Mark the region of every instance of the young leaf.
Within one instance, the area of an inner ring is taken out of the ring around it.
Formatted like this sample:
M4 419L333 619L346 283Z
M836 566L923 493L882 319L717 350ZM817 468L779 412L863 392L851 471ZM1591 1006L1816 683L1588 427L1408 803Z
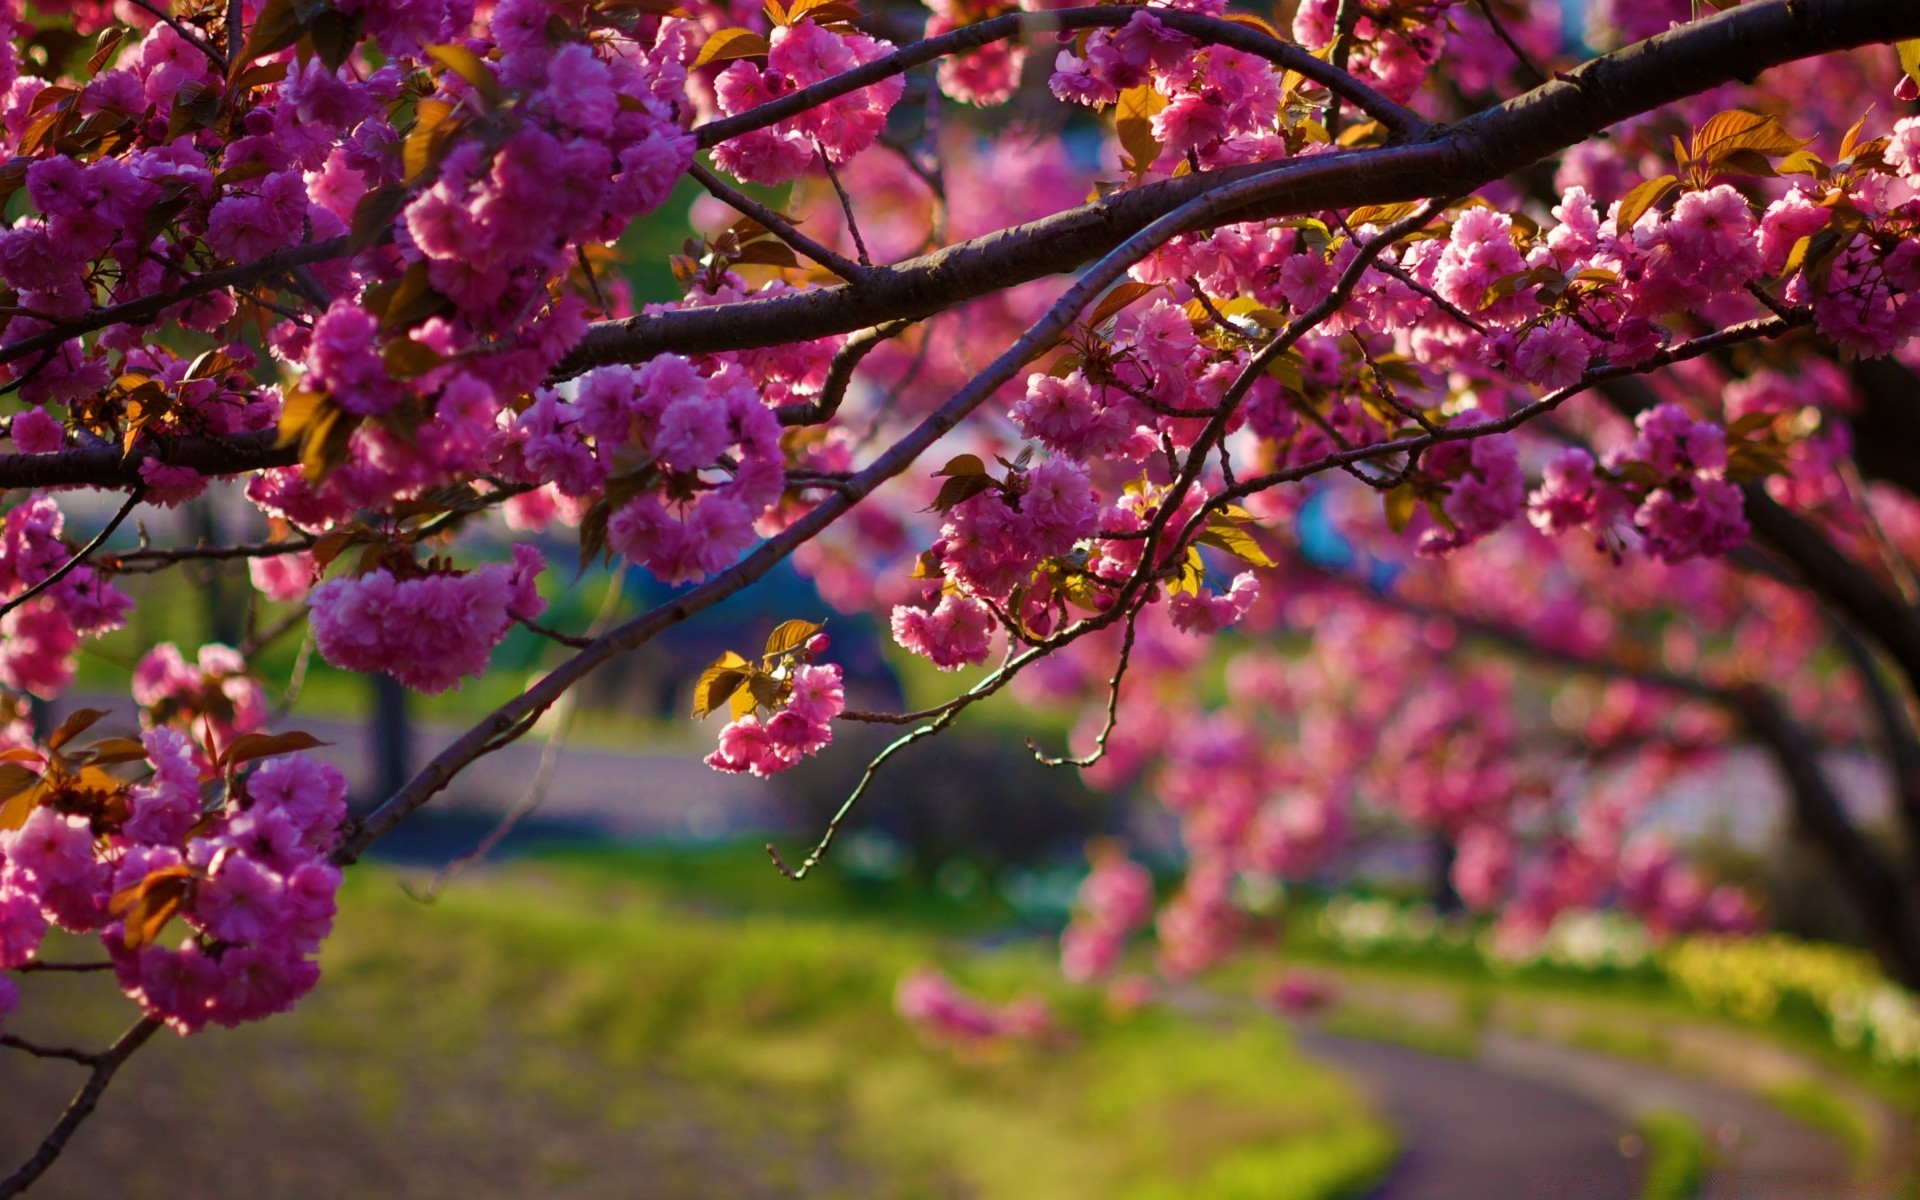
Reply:
M232 58L229 75L236 77L254 60L292 46L303 37L310 21L297 14L292 0L266 0L255 18L241 51Z
M1678 179L1674 175L1668 174L1644 182L1633 188L1621 202L1616 221L1616 227L1624 236L1643 215L1678 185Z
M1168 101L1149 83L1124 90L1119 96L1116 114L1116 134L1129 160L1129 170L1135 175L1141 175L1153 167L1163 148L1152 132L1152 117L1167 106Z
M703 671L694 688L693 716L695 720L702 720L714 710L731 699L747 681L751 667L742 656L729 650Z
M129 737L109 737L88 746L84 750L90 757L89 761L96 766L144 760L147 752L143 744L137 739Z
M49 750L57 750L73 738L107 715L105 711L91 708L81 708L70 714L48 738L46 744Z
M138 950L153 942L165 926L184 906L192 890L194 880L189 867L178 865L160 869L149 874L138 883L115 893L110 900L109 913L124 920L124 943L129 950Z
M224 766L229 770L243 762L307 750L329 744L299 730L276 735L250 733L235 739L226 752Z
M945 512L960 504L997 486L995 481L988 475L982 473L959 475L949 478L943 485L929 509Z
M1135 281L1126 281L1115 286L1104 295L1087 318L1086 324L1090 327L1097 327L1142 297L1155 290L1155 286Z
M694 70L712 63L767 55L770 51L771 45L764 37L742 28L728 28L717 32L707 39L688 70Z
M1196 540L1223 550L1255 567L1273 567L1277 564L1245 529L1233 521L1213 515L1208 521L1203 532Z
M764 654L769 658L786 653L804 646L809 639L821 630L822 625L799 619L784 621L771 632L765 645Z
M981 476L986 474L985 464L978 456L971 454L962 454L952 458L939 470L933 473L934 477L952 477Z

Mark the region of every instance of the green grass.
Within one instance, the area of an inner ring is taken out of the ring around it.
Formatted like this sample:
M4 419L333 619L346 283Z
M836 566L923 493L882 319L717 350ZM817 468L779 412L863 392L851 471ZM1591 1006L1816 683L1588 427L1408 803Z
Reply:
M1426 1053L1450 1058L1469 1059L1477 1057L1480 1049L1478 1033L1466 1026L1411 1019L1404 1013L1349 1004L1337 1009L1321 1023L1327 1033L1343 1037L1395 1044Z
M636 872L578 860L460 886L429 908L403 898L388 872L355 871L326 960L328 1000L303 1018L304 1034L321 1045L379 1039L397 1055L476 1044L506 1021L517 1037L578 1049L612 1068L661 1070L726 1095L776 1097L794 1112L838 1113L848 1140L895 1181L950 1179L983 1200L1206 1197L1227 1200L1313 1200L1353 1193L1381 1174L1393 1157L1391 1137L1342 1080L1297 1056L1283 1027L1263 1020L1212 1028L1164 1011L1111 1020L1093 995L1059 984L1048 953L1033 945L970 953L911 926L816 915L689 910ZM902 972L923 961L950 967L959 983L997 1001L1028 991L1049 997L1066 1029L1060 1045L1007 1047L971 1058L927 1045L892 1013L892 990ZM397 1083L373 1068L359 1089L370 1104L397 1104Z
M1809 1125L1833 1135L1846 1149L1852 1162L1857 1166L1874 1162L1879 1148L1877 1133L1856 1106L1833 1094L1832 1090L1811 1079L1776 1085L1766 1091L1766 1099L1785 1112Z
M1645 1147L1647 1170L1641 1194L1642 1200L1690 1200L1698 1195L1704 1185L1707 1165L1707 1141L1696 1122L1682 1112L1666 1109L1648 1111L1638 1122L1637 1131Z

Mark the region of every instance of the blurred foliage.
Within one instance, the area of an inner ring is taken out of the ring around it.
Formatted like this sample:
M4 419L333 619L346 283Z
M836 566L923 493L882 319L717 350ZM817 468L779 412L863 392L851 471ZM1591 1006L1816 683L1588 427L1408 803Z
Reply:
M405 900L380 870L355 872L325 966L336 1037L364 1038L370 1029L392 1044L473 1045L504 1019L523 1035L582 1048L608 1063L657 1070L727 1093L783 1096L792 1108L839 1114L849 1143L912 1196L916 1180L950 1179L982 1199L1194 1196L1290 1200L1346 1194L1381 1174L1392 1156L1391 1139L1345 1083L1299 1057L1279 1024L1261 1021L1214 1028L1163 1010L1111 1019L1093 994L1061 984L1045 948L1029 944L961 954L905 919L892 926L825 914L849 901L844 894L814 916L788 904L779 917L757 910L749 888L730 915L670 904L662 879L720 887L734 865L677 868L655 859L649 872L592 857L458 886L430 908ZM962 985L995 1000L1026 991L1049 999L1066 1032L1058 1045L1008 1046L973 1058L925 1045L892 1011L892 988L905 969L937 957ZM775 879L798 903L808 891Z
M1691 1200L1699 1194L1705 1183L1707 1164L1707 1142L1697 1123L1684 1113L1669 1109L1656 1109L1645 1114L1638 1123L1638 1134L1644 1145L1647 1164L1646 1178L1641 1194L1642 1200Z

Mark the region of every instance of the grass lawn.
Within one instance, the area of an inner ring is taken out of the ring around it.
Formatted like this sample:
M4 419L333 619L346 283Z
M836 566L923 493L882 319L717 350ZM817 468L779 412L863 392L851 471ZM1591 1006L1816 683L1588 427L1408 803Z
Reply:
M1163 1197L1304 1200L1352 1194L1386 1169L1392 1138L1343 1081L1297 1055L1279 1022L1206 1023L1163 1010L1110 1018L1096 996L1065 987L1037 943L981 949L948 936L965 925L937 912L849 913L831 899L781 911L766 904L691 903L652 873L601 863L537 864L461 880L431 907L406 898L388 870L353 871L319 991L293 1016L184 1043L165 1034L48 1181L47 1195L165 1195L180 1180L248 1167L262 1181L303 1160L326 1185L310 1194L392 1194L490 1196L739 1195L1159 1200ZM892 1013L892 989L903 970L927 961L949 968L961 984L996 1002L1027 991L1049 997L1065 1029L1057 1046L1013 1046L969 1057L927 1045ZM20 1033L104 1025L103 1005L79 1001L85 981L34 977L36 990L64 989L73 1002L23 1005ZM0 1092L57 1104L51 1064L0 1063ZM11 1106L0 1148L14 1153L31 1131ZM270 1194L308 1195L288 1182Z

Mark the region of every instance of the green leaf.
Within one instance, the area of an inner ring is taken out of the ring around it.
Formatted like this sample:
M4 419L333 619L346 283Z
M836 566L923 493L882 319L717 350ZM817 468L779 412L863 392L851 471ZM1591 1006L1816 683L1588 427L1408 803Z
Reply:
M345 63L364 36L366 20L364 10L349 15L330 8L318 15L311 23L307 36L319 58L329 70L336 71Z
M986 475L985 463L978 456L971 454L962 454L951 459L939 470L933 473L935 477L957 477Z
M1894 47L1901 67L1916 86L1920 86L1920 39L1911 39L1894 43Z
M1418 500L1412 485L1403 483L1388 491L1383 498L1385 516L1390 529L1396 534L1404 532L1410 523L1417 507Z
M1235 522L1215 515L1209 518L1197 541L1223 550L1255 567L1267 568L1277 565L1248 531Z
M230 74L236 77L254 60L294 45L304 36L312 17L303 18L295 9L293 0L266 0L255 19L241 50L232 60Z
M467 83L488 100L497 102L501 96L500 85L491 68L477 54L463 46L447 44L427 47L426 52L428 56Z

